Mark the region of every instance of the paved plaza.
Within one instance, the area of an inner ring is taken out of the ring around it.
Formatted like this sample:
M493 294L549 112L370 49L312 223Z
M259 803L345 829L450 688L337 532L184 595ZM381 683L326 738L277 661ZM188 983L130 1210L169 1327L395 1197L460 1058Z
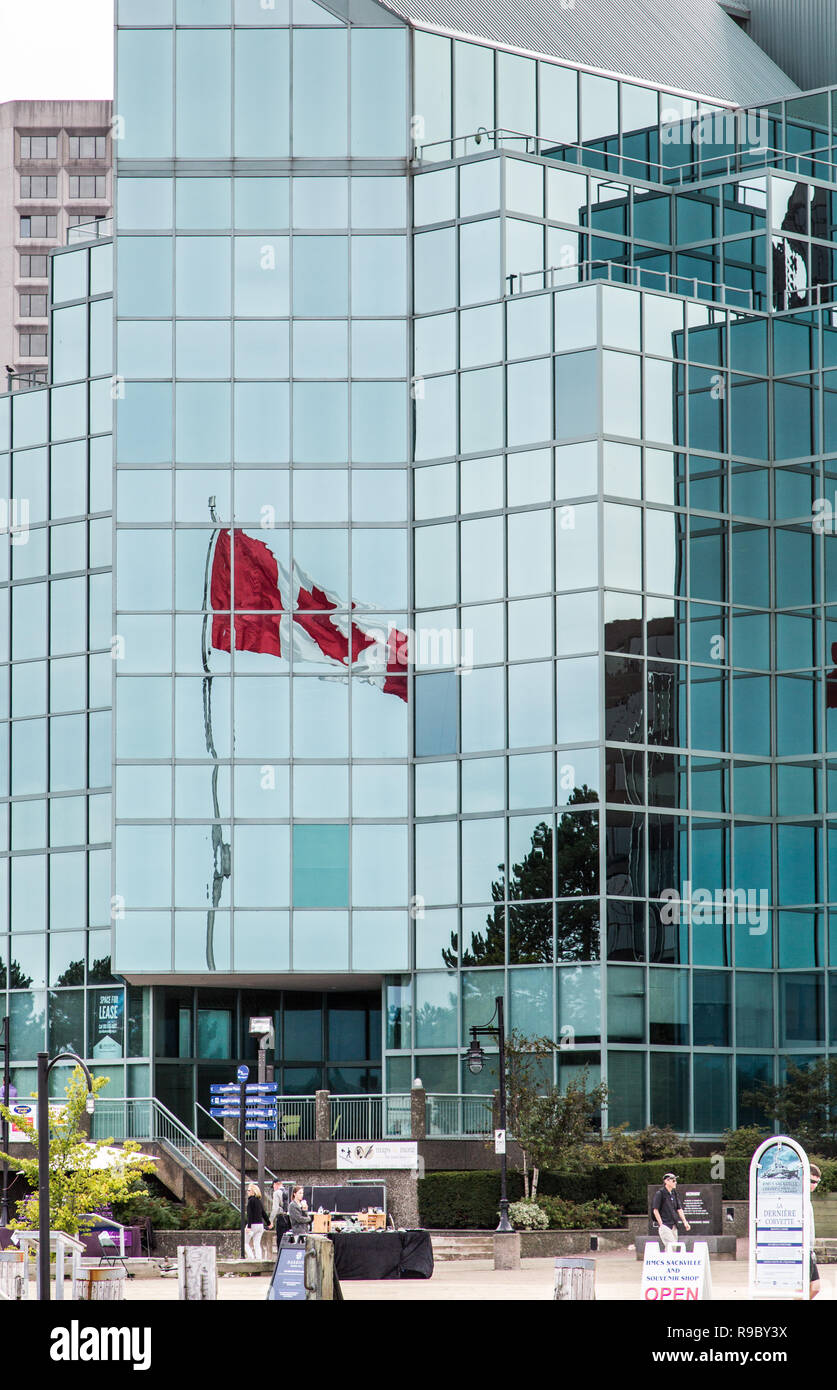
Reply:
M520 1271L495 1271L488 1260L439 1261L430 1280L349 1281L341 1285L345 1301L552 1301L554 1261L550 1258L524 1259ZM598 1301L631 1301L639 1299L642 1263L620 1251L596 1256L596 1297ZM747 1300L747 1242L740 1240L737 1261L713 1261L711 1269L714 1300ZM231 1275L218 1278L219 1301L265 1300L269 1279L262 1275L246 1277ZM135 1279L126 1284L127 1301L177 1301L177 1279L167 1278ZM818 1303L837 1298L837 1265L821 1268L822 1290Z

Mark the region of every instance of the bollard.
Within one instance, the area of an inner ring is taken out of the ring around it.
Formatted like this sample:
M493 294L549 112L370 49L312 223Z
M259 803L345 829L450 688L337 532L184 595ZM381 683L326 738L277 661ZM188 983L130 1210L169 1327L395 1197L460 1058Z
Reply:
M568 1257L556 1257L555 1262L553 1301L595 1300L595 1261L591 1259Z
M82 1301L124 1301L124 1289L127 1276L124 1270L106 1267L83 1268L80 1275L73 1280L73 1298Z
M334 1247L332 1242L327 1236L317 1235L307 1235L305 1241L304 1280L306 1301L330 1301L334 1299Z
M182 1301L217 1301L217 1254L215 1246L177 1246L178 1277L178 1298Z

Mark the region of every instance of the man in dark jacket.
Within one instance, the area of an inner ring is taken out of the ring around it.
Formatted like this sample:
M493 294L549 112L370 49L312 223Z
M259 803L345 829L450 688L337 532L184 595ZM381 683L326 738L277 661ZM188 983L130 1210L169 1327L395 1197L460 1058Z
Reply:
M676 1189L676 1176L672 1173L667 1173L664 1177L662 1186L655 1194L652 1205L653 1220L658 1228L659 1238L665 1245L674 1244L678 1239L678 1220L682 1223L687 1232L691 1229L681 1205Z

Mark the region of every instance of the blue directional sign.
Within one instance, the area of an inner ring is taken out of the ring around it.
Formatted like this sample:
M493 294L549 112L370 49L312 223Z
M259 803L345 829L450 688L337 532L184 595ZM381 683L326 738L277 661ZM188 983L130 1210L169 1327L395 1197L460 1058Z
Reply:
M249 1068L246 1064L242 1064L237 1069L237 1073L236 1073L239 1083L246 1082L249 1077Z
M267 1096L274 1095L278 1088L278 1082L270 1083L248 1083L245 1088L247 1096ZM210 1084L210 1094L223 1096L234 1094L238 1096L240 1092L240 1085L236 1083Z

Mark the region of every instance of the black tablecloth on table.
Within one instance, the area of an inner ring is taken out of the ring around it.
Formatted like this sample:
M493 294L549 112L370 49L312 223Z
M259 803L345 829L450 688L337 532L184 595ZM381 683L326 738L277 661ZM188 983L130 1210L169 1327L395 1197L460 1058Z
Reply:
M425 1229L401 1231L332 1233L330 1237L335 1247L335 1272L340 1280L376 1280L406 1278L430 1278L433 1272L433 1256L430 1235Z

